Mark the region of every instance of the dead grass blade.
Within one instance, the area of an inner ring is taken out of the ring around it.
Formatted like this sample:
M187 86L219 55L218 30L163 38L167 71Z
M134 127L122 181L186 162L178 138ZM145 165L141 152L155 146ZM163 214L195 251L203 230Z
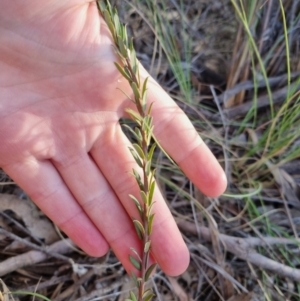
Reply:
M0 281L0 287L1 285L0 292L0 301L15 301L11 294L11 293L4 282L3 282L1 278Z

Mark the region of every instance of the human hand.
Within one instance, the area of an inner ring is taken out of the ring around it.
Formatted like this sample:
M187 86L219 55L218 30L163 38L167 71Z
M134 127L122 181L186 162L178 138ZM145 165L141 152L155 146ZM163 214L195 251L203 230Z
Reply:
M130 144L119 124L119 119L125 116L125 109L132 105L120 90L130 93L130 88L114 66L115 57L109 32L105 24L99 16L95 3L81 0L65 1L50 0L45 3L37 0L3 1L0 13L0 117L1 123L0 142L0 165L28 194L47 216L65 232L76 244L92 256L103 256L110 246L128 272L133 268L127 257L132 246L139 251L139 243L130 216L136 216L136 209L127 194L139 195L135 180L129 173L136 165L128 148ZM148 84L148 103L154 102L153 111L155 134L160 143L198 188L211 197L224 192L226 181L223 171L207 147L202 141L186 116L152 78ZM176 275L185 271L189 261L189 254L176 224L158 189L155 194L155 216L152 238L153 257L167 274ZM143 77L148 75L143 70Z

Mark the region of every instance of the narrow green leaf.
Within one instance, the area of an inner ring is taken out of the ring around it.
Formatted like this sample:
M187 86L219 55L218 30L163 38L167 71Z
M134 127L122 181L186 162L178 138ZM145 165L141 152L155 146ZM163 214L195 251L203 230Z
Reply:
M148 161L152 161L152 158L157 145L156 143L153 143L148 153Z
M154 102L152 102L149 107L148 110L147 115L151 115Z
M129 109L124 110L131 116L131 118L137 122L138 120L139 124L140 124L140 123L142 119L142 118L139 113L136 112L131 109L127 108Z
M133 91L135 98L136 101L140 99L140 92L138 88L136 83L134 82L132 82L131 85L131 87Z
M119 57L122 61L123 57L118 48L114 45L112 45L112 47L114 50L114 51L118 57ZM129 78L129 75L127 71L126 73ZM124 71L125 73L125 68Z
M143 168L143 163L137 152L136 152L134 148L129 147L129 149L133 157L138 165L142 168Z
M143 158L144 160L145 156L144 153L142 149L139 144L134 143L133 146L136 151L142 160Z
M130 292L130 297L132 300L133 301L137 301L137 298L133 292Z
M140 190L144 190L144 185L142 181L140 176L136 170L133 170L133 174L139 186Z
M149 77L147 77L144 81L142 89L142 93L144 94L147 89L147 85Z
M103 17L106 23L112 22L110 13L109 12L106 8L104 11L103 9Z
M130 132L135 138L136 139L138 140L139 138L136 133L130 126L126 124L122 124L122 128L123 127L130 131Z
M113 15L113 13L111 5L109 1L105 1L107 6L107 8L110 14Z
M151 186L152 182L156 180L154 178L156 170L157 169L153 169L151 172L150 177L148 179L148 185Z
M144 253L145 253L149 252L151 244L151 241L149 241L151 240L147 241L144 247Z
M132 51L136 51L134 49L133 42L133 38L131 38L129 43L130 57L132 57Z
M139 282L140 277L139 279L133 271L131 273L131 277L134 281L137 288L139 288L140 284L140 280Z
M152 136L153 138L153 132L154 126L152 126L152 127L148 129L147 146L148 144L149 146ZM157 143L157 142L155 139L156 143Z
M123 40L128 51L128 38L127 31L127 26L126 24L122 26L123 32ZM128 54L128 53L127 51L127 56Z
M148 201L148 205L149 207L152 203L154 193L155 189L156 183L157 182L153 181L150 186L149 191Z
M137 62L136 79L137 77L138 86L142 85L139 83L141 83L140 74L140 69L138 65L138 64Z
M146 131L148 126L148 115L144 117L142 121L142 131Z
M176 166L177 166L176 162L171 158L161 145L156 137L151 133L151 135L156 143L157 145L164 154L169 160L170 162ZM152 131L153 133L153 130Z
M144 209L140 206L138 207L137 207L139 215L140 215L141 221L144 217L144 213L143 215Z
M151 301L155 296L152 292L151 294L144 298L143 301Z
M142 95L142 100L141 101L143 108L144 111L146 111L147 103L147 89Z
M121 26L119 18L117 12L117 11L114 7L113 16L114 14L113 18L113 22L115 26L115 29L118 36L120 31L120 26Z
M142 297L143 299L143 301L149 301L155 296L152 291L151 289L147 289L144 293Z
M148 295L150 294L148 293L152 293L152 290L150 289L148 289L144 291L142 296L143 298L143 299Z
M129 259L130 261L136 269L141 270L141 266L140 262L133 257L134 256L129 255Z
M130 97L126 92L119 88L116 88L119 90L130 100L136 105L136 104L135 100Z
M153 117L150 115L148 115L147 122L147 126L148 128L152 128L153 122Z
M126 72L130 77L131 78L131 73L127 65L124 65L124 68ZM133 81L131 79L130 83ZM122 57L122 59L123 59L123 58Z
M154 216L156 214L151 214L148 221L148 235L151 235L152 231Z
M152 133L151 130L153 127L152 125L153 121L153 117L149 115L148 115L144 117L142 125L143 130L147 131L147 135L151 137Z
M138 207L136 207L141 218L142 219L144 215L144 213L143 215L144 209L140 206Z
M142 139L142 135L140 129L137 127L136 126L135 131L136 133L139 138L139 139L137 140L141 142L143 138Z
M154 205L155 202L151 201L153 202L148 206L147 211L147 216L151 216Z
M157 265L156 263L155 263L151 265L147 270L145 274L145 281L148 281L149 277L150 277L152 272L153 272Z
M1 299L0 300L3 301L11 300L14 301L14 298L11 296L9 295L18 295L31 296L33 297L29 299L35 300L35 298L38 298L45 301L50 301L52 300L43 295L35 292L22 291L4 292L3 295L1 291L0 290L0 295ZM3 285L1 280L1 286Z
M148 177L150 175L151 171L151 161L147 161L145 168L146 174Z
M97 1L98 7L100 10L103 15L104 10L106 10L106 5L104 1Z
M120 30L119 34L124 43L125 43L124 36L124 32L125 28L123 27L125 27L123 23L121 22Z
M125 71L125 70L119 63L115 62L114 63L118 70L120 72L123 77L124 77L130 82L131 80L129 76Z
M142 105L145 106L144 110L146 109L147 99L147 85L149 77L147 77L144 81L142 89ZM147 115L149 115L148 113Z
M138 220L134 219L133 221L138 237L142 240L145 234L145 230L143 226Z
M135 64L137 59L136 56L136 52L133 45L133 39L131 39L129 47L130 47L130 61L131 65L134 65Z
M144 203L147 204L148 202L148 198L146 194L143 190L140 190L140 194Z
M105 21L108 26L111 33L114 39L115 39L115 35L116 35L114 26L111 20L112 19L108 19L106 20L105 18ZM104 14L104 19L105 17L105 16ZM105 14L105 10L104 13Z
M133 248L131 247L130 249L136 256L139 262L142 262L142 260L140 256L137 251Z
M129 196L134 202L136 206L139 211L143 209L142 208L139 202L136 197L132 196L134 195L129 194Z
M128 53L125 45L124 42L120 36L118 34L117 38L118 46L121 53L124 58L127 58L128 57Z
M131 53L131 64L133 73L138 77L139 77L138 72L139 68L138 67L138 62L136 56L135 50L134 49ZM139 80L138 82L140 82Z

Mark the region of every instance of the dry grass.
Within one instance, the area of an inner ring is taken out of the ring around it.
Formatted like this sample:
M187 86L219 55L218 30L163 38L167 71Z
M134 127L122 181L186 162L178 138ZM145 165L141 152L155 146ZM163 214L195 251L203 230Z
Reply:
M157 153L158 180L170 208L180 227L191 254L191 265L181 277L171 278L158 271L151 283L158 296L156 300L216 300L237 301L246 300L300 300L299 251L300 212L299 129L300 111L298 107L299 97L300 51L299 44L300 6L299 1L287 0L282 3L286 15L280 11L280 1L175 0L139 1L117 1L121 16L134 40L138 56L144 65L186 112L203 138L223 165L229 180L228 193L217 199L210 199L201 194L186 177L161 154ZM124 300L132 284L112 253L101 259L94 259L68 249L63 258L57 258L57 249L47 261L37 262L28 266L17 266L15 270L1 277L11 290L37 291L53 300ZM0 215L0 225L23 239L39 245L28 232L21 217L10 211L7 216ZM18 242L12 237L4 236L0 243L0 257L2 261L24 254L32 249L26 242ZM2 174L0 192L12 194L24 199L26 195ZM249 32L237 14L236 8L242 9L242 2ZM33 300L27 296L19 300ZM289 36L285 36L285 23ZM22 225L17 225L13 220L17 220ZM69 258L78 265L70 263Z

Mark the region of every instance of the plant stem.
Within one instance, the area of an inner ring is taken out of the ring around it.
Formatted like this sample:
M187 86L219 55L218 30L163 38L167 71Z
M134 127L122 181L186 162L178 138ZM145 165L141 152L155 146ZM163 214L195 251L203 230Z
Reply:
M143 249L142 261L141 274L142 281L139 287L138 301L142 301L143 300L143 296L145 283L145 273L148 266L149 256L149 252L145 252ZM144 186L145 192L147 194L149 193L148 182L148 177L146 172L146 168L148 152L148 146L144 136L142 131L143 139L143 149L145 156L145 158L143 166ZM148 215L147 217L148 208L147 204L144 204L143 226L145 230L145 233L143 239L143 245L144 247L149 240L148 231Z
M147 195L149 192L149 187L148 183L149 181L146 170L146 166L148 162L147 158L148 154L147 133L143 130L143 126L141 126L141 131L143 139L142 142L142 147L145 158L143 161L143 175L144 191ZM142 301L143 297L145 282L145 273L148 266L149 258L149 252L145 252L143 251L141 267L141 276L142 282L140 283L138 297L138 301ZM143 226L145 230L145 234L143 238L143 245L144 247L149 240L148 229L148 208L147 204L144 204L143 213L144 211L142 222L143 222ZM126 62L126 66L130 72L133 80L139 87L139 82L132 69L129 59L127 57ZM138 111L142 118L146 116L139 99L135 99Z
M142 170L142 179L137 171L133 170L134 176L140 189L141 202L135 196L130 196L133 200L142 220L132 219L138 236L142 242L143 246L141 257L136 250L132 249L135 256L129 256L129 259L135 268L139 269L140 273L138 277L133 273L138 289L138 298L130 291L130 299L125 300L137 301L150 301L154 296L152 290L145 290L145 284L154 268L156 264L149 266L149 259L151 248L151 236L154 214L152 213L153 203L153 196L155 188L154 171L150 171L152 156L156 145L154 144L149 151L150 140L153 131L151 112L151 105L147 110L146 101L146 97L147 79L141 84L139 69L139 64L137 60L132 41L128 42L126 28L119 20L116 9L111 7L109 1L98 1L97 5L111 32L114 41L116 53L122 64L115 63L118 70L127 80L133 91L134 99L130 99L135 103L138 114L130 109L126 110L138 126L136 131L131 130L135 136L137 141L130 150L137 164Z

